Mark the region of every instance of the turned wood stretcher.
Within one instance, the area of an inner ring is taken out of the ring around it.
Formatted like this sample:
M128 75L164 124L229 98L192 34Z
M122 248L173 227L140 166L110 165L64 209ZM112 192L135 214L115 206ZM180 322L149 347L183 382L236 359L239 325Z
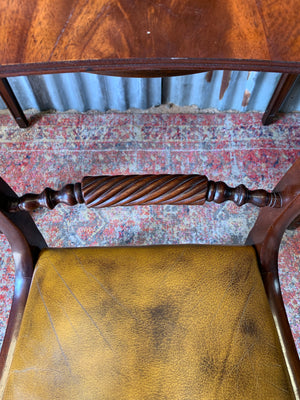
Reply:
M71 184L58 191L47 188L40 194L29 194L19 197L2 181L1 196L0 228L10 242L15 262L15 290L10 316L1 354L1 389L4 399L223 399L281 399L300 398L300 364L281 296L277 261L280 242L285 229L299 227L300 199L300 160L299 158L271 193L261 190L250 191L243 185L231 189L225 183L209 181L205 175L145 175L85 177L81 183ZM177 245L134 247L67 249L49 249L28 212L40 207L54 208L59 202L73 206L78 203L84 203L89 207L99 207L159 204L193 204L199 206L210 200L219 203L232 200L239 206L249 203L262 208L245 246Z

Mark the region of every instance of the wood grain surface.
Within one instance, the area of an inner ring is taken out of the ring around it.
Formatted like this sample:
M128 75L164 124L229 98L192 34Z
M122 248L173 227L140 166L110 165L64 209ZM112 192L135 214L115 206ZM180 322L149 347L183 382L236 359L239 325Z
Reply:
M79 70L105 72L133 70L191 70L207 68L254 69L293 72L300 72L300 25L298 21L299 0L290 0L288 4L279 0L250 0L243 2L236 0L109 0L0 0L0 34L2 45L0 51L0 72L2 76L34 73Z

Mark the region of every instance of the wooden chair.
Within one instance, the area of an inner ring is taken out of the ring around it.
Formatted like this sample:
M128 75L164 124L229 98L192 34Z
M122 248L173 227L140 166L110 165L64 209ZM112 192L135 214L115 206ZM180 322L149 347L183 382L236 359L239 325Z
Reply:
M299 226L300 194L300 158L271 193L261 190L250 191L242 185L232 189L222 182L214 182L201 175L150 175L85 177L81 183L66 185L60 192L47 188L40 194L27 194L18 198L3 180L0 187L1 199L0 228L10 242L15 262L15 291L8 325L1 354L1 389L4 399L207 399L281 399L300 398L300 364L281 297L277 263L279 245L285 229ZM244 246L171 245L163 246L103 248L49 249L30 216L29 212L41 206L52 209L59 203L71 204L84 203L89 207L100 207L154 204L190 204L201 205L207 201L221 202L232 199L237 205L250 203L263 208Z

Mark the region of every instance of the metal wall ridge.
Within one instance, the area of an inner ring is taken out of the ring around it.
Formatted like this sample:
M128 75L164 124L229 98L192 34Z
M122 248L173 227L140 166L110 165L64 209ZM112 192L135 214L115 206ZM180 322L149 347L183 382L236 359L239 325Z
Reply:
M244 112L265 110L280 77L278 73L226 71L214 71L205 73L167 78L129 78L111 77L85 73L71 73L22 77L13 77L8 79L23 109L36 109L40 111L53 110L61 111L74 110L81 112L92 110L105 111L109 110L124 111L130 109L145 109L162 104L167 104L171 103L180 106L187 106L194 105L201 109L215 109L221 111L233 111ZM300 79L298 78L287 100L282 107L282 111L287 112L300 111ZM5 105L0 98L0 109L6 109Z

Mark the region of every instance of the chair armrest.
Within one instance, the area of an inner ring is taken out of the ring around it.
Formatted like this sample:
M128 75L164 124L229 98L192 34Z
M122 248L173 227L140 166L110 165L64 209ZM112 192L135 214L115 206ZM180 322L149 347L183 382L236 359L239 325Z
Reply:
M19 330L31 282L31 278L36 260L41 249L47 247L46 243L30 215L26 212L20 212L16 214L10 213L4 211L8 198L11 201L18 198L11 188L0 178L0 230L6 237L10 245L15 264L15 286L11 309L5 336L0 355L0 394L1 392L3 383L8 373L10 363L15 346L16 340Z
M299 227L300 217L300 158L297 160L273 190L281 192L283 201L281 209L265 209L261 211L255 224L248 237L246 244L254 246L257 252L260 265L261 274L281 343L284 350L284 354L296 396L296 398L300 398L300 363L286 314L281 293L278 271L278 256L281 239L286 229L294 229Z

